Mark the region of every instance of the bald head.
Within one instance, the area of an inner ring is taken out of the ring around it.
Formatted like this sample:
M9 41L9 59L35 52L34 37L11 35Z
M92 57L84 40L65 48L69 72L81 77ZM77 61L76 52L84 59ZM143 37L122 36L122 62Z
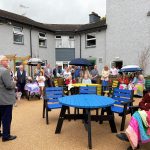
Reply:
M23 71L24 70L24 66L21 64L19 67L20 71Z

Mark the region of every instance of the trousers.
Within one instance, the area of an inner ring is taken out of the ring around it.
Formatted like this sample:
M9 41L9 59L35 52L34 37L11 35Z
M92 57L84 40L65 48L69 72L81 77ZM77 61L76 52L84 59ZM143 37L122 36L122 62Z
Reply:
M2 124L3 129L2 127L3 130L2 131L3 135L2 133L2 138L7 139L10 135L10 130L12 118L12 113L13 105L0 105L0 121Z

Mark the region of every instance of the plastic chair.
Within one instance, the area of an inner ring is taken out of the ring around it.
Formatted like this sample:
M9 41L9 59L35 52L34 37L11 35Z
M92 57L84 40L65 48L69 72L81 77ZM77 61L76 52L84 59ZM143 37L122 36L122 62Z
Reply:
M112 95L113 93L113 91L114 89L119 87L119 81L117 80L113 80L112 85L113 86L109 87L109 95Z
M111 107L112 112L116 113L121 117L122 117L121 125L120 129L121 131L124 130L125 123L126 117L126 115L131 113L130 108L130 106L133 106L133 91L131 90L126 90L115 88L113 92L112 98L115 100L115 104ZM104 115L105 109L102 109L101 114L102 115ZM102 121L99 122L102 123Z
M79 89L79 94L97 94L97 90L96 86L81 86ZM79 115L79 109L75 108L75 109L74 111L75 115L77 110ZM98 109L96 109L96 115L98 115Z
M79 90L79 94L97 94L97 90L96 86L81 86Z
M147 89L150 89L150 79L146 79L145 82L145 88L143 92L143 96L147 93Z
M45 89L45 94L43 104L43 118L45 118L45 110L46 112L46 123L49 124L48 115L48 111L51 111L53 109L58 109L62 107L63 106L59 103L58 98L64 97L63 96L63 87L49 87ZM69 111L68 109L68 113L70 113Z
M54 86L57 87L58 87L58 81L55 77L54 82Z

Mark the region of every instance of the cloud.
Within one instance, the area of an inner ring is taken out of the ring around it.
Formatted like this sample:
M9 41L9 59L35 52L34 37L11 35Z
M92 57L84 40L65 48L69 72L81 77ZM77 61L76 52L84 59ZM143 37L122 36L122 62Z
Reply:
M105 16L106 10L106 0L44 0L46 1L40 0L10 0L1 0L0 3L0 9L2 9L16 13L21 14L25 13L27 17L34 19L34 20L46 23L67 24L75 24L88 23L88 15L93 11L97 13L101 16ZM19 7L20 5L21 4L30 8L23 8Z

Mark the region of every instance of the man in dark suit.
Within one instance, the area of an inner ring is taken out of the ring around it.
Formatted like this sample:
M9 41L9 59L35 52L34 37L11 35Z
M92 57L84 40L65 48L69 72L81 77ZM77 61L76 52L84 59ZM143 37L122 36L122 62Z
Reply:
M21 64L19 67L19 68L15 74L15 78L17 82L17 85L18 91L22 93L22 96L25 96L25 92L24 88L26 83L27 76L27 72L24 70L24 66Z
M0 116L1 120L0 120L2 124L3 128L2 139L3 142L16 139L16 136L14 136L10 135L10 130L12 117L12 113L13 103L14 105L16 100L15 95L15 82L13 82L11 77L10 75L10 71L7 69L9 64L9 61L6 56L0 56Z

